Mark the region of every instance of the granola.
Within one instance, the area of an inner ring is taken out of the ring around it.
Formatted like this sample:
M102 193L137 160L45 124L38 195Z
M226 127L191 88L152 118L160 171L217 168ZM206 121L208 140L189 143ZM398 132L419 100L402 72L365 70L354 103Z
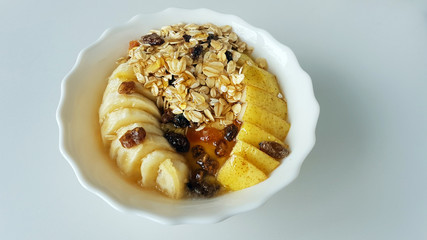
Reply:
M244 87L243 82L244 76L241 72L241 68L236 63L242 53L249 50L246 43L239 39L230 26L218 26L211 24L177 24L163 27L159 30L151 30L149 34L142 37L137 46L133 45L128 53L128 58L138 80L157 97L158 108L171 109L173 114L181 114L200 131L207 126L211 126L221 129L234 122L238 117L242 108L242 99ZM265 59L259 64L266 67Z

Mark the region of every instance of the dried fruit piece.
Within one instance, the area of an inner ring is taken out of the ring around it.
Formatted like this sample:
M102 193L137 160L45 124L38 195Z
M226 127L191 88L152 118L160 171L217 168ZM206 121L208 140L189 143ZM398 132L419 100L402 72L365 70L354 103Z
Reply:
M270 156L276 159L281 159L289 155L289 150L284 147L283 145L276 142L270 141L264 141L259 143L260 149L261 150Z
M143 127L137 127L135 128L127 131L119 140L124 148L131 148L141 143L142 143L146 136L146 132Z
M219 38L217 36L211 33L209 34L208 35L207 40L208 46L210 46L211 40L216 40Z
M208 174L207 171L199 168L199 169L194 170L191 174L191 178L190 181L199 182L203 181L206 175Z
M192 147L192 150L191 148L193 158L197 159L200 156L205 153L205 152L204 148L200 145L195 145L197 146Z
M196 163L202 167L202 169L206 170L207 172L211 174L215 174L218 169L219 165L218 161L214 159L211 159L207 153L204 153L197 158Z
M181 152L188 152L190 147L190 144L188 140L184 135L172 132L166 132L164 135L164 136L170 144L174 147L176 151Z
M233 60L233 56L231 52L227 50L225 53L226 58L227 60L227 64L228 62Z
M187 185L187 186L191 193L195 194L197 196L208 197L212 197L218 192L220 188L220 184L216 181L215 177L211 175L203 175L202 179L201 180L197 180L194 178L191 179Z
M141 41L146 44L155 45L160 45L164 43L164 41L158 34L154 33L150 34L147 35L143 36L142 35Z
M136 85L135 82L131 81L125 81L127 82L123 82L119 85L118 92L120 94L130 94L135 93L136 89Z
M140 46L140 43L138 41L132 40L134 41L130 41L129 44L129 48L127 49L131 50L132 48Z
M203 47L200 45L195 46L193 49L192 47L191 54L191 58L193 59L197 59L202 52L203 51Z
M183 38L185 42L189 42L189 41L191 38L191 36L186 34L185 35L184 33Z
M190 126L190 122L187 120L183 114L177 114L179 115L175 115L173 120L174 126L178 128L182 128Z
M216 148L215 149L215 154L220 157L222 157L226 155L227 151L227 143L223 140L222 139L216 142L215 143Z
M234 140L237 135L239 130L237 126L233 124L229 125L225 128L225 134L224 138L228 141L230 141Z
M168 80L168 85L171 86L169 85L174 85L175 79L173 74L170 80Z
M174 114L173 114L171 109L166 109L162 115L161 118L161 122L164 123L168 123L173 122L174 116Z

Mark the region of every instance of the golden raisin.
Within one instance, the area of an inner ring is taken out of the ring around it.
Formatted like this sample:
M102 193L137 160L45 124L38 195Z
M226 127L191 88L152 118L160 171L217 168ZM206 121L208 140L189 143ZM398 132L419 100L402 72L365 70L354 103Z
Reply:
M124 148L131 148L143 142L146 136L146 131L141 127L137 127L135 128L127 131L119 140Z
M270 156L276 159L281 159L289 155L289 150L284 147L283 145L276 142L270 141L264 141L259 143L260 150L264 152Z

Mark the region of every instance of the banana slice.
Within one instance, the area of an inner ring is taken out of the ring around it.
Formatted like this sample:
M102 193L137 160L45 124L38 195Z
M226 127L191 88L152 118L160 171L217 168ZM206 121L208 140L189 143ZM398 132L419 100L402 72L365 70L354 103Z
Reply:
M185 162L185 160L183 156L174 152L163 150L159 150L151 153L145 156L142 160L141 169L140 167L142 179L142 185L148 187L155 187L156 185L156 179L158 176L158 170L161 163L167 159L178 160L184 162Z
M161 115L159 110L156 105L152 101L145 97L137 93L127 95L125 94L120 94L116 91L117 92L112 92L108 94L104 97L103 101L99 110L99 114L100 124L102 124L108 114L109 113L122 108L132 108L142 110L150 114L156 118L160 120Z
M145 123L134 123L124 127L129 130L129 129L131 130L137 127L143 127L147 134L152 134L156 135L161 136L163 135L163 131L159 128L151 124ZM110 142L117 138L117 136L115 132L114 134L103 136L103 140L105 138L104 142ZM120 129L116 131L118 131L122 132Z
M127 79L123 78L110 78L107 85L106 89L103 96L104 98L109 94L115 92L117 92L122 82L129 81L133 81L136 83L135 86L135 92L140 94L145 97L153 101L153 103L156 99L156 98L151 92L151 91L146 88L140 83L137 81Z
M126 80L126 81L135 80L137 79L133 70L132 66L127 62L120 64L113 72L110 77L110 79L118 78Z
M189 171L187 165L179 160L173 159L167 159L161 163L159 167L157 179L156 180L158 189L168 196L172 198L178 199L184 197L186 183L188 182L188 177Z
M103 142L107 147L109 143L108 139L113 135L114 136L117 130L122 127L135 123L146 123L154 126L160 129L160 123L155 117L148 113L144 111L139 109L129 108L125 108L123 109L119 109L115 111L108 114L103 122L101 126L101 131L103 138Z
M116 163L123 173L128 176L133 180L137 180L141 179L141 171L140 171L142 160L146 156L154 151L163 150L174 151L174 150L163 136L152 134L148 132L143 142L133 147L129 148L125 148L121 145L120 138L124 134L129 130L133 129L132 125L124 127L117 131L117 137L111 142L110 151L110 156L112 159L116 159Z

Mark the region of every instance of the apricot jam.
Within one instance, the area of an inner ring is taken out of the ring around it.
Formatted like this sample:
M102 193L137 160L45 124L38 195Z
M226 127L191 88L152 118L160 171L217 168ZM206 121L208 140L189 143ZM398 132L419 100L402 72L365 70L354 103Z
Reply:
M236 142L235 138L230 141L226 140L226 134L225 130L220 130L216 128L207 127L197 132L194 127L189 127L187 131L186 136L190 143L190 149L198 145L201 146L211 159L218 161L219 164L218 169L222 166L229 156ZM201 167L195 162L198 160L193 157L190 150L185 156L192 171ZM235 121L235 126L239 129L240 127L240 123Z

